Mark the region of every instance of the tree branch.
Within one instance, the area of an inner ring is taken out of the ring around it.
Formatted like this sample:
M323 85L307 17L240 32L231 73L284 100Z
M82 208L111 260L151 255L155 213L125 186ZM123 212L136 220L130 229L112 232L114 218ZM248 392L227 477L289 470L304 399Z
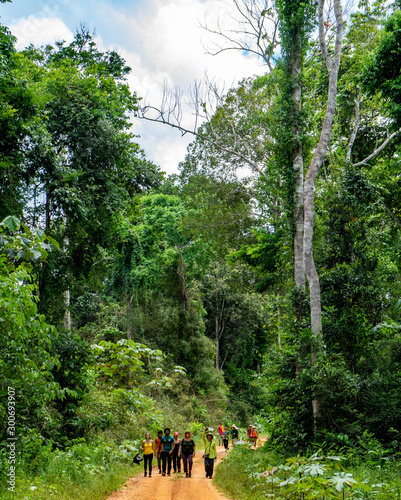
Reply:
M180 131L183 137L188 133L205 141L212 145L218 149L234 156L240 159L256 170L259 174L263 175L263 171L258 164L241 153L223 146L209 137L194 130L188 129L182 126L178 123L173 123L165 118L165 113L158 109L152 106L146 106L138 110L138 118L157 123L162 123ZM145 115L149 110L153 110L158 113L158 117L152 118Z
M367 163L381 152L388 144L393 138L400 134L401 130L398 130L389 136L373 153L363 160L353 165L355 167L361 166Z
M228 43L228 46L221 46L216 43L209 49L206 48L207 54L216 55L229 50L239 50L248 53L254 54L263 59L270 71L273 69L271 59L274 49L277 44L278 24L278 17L269 1L270 0L234 0L234 4L239 15L239 19L232 17L236 24L244 28L237 30L223 28L218 21L216 29L212 29L206 23L200 26L210 33L219 37Z
M401 228L401 222L399 218L391 211L382 198L380 198L380 202L381 202L386 211L389 215L400 228Z
M355 99L355 117L353 129L349 142L347 149L346 162L350 163L351 159L351 155L353 146L355 141L359 126L360 112L360 104L359 89L358 87L358 92Z

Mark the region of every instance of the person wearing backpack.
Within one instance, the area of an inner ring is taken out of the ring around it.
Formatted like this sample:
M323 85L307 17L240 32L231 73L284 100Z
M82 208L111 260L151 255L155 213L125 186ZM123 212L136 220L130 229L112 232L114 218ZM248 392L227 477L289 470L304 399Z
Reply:
M232 441L232 445L234 445L236 444L238 440L239 434L237 427L234 425L232 425L232 428L230 432Z
M225 427L222 434L223 440L223 444L226 452L228 451L229 433L227 427Z
M257 446L258 434L258 433L255 426L252 426L252 433L251 438L253 443L256 449Z
M184 437L181 441L180 448L180 453L182 458L184 471L187 478L192 476L191 475L193 463L193 459L195 456L195 441L191 438L191 434L189 430L184 432Z

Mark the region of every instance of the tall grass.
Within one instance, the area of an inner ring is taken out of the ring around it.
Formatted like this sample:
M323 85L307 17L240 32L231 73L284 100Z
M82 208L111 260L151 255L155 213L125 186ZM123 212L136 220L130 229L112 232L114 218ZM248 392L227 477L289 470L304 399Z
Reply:
M16 470L16 486L14 492L9 490L9 486L3 476L1 484L0 495L1 499L25 500L54 498L58 500L99 500L120 487L126 479L139 471L141 467L132 465L132 455L125 446L118 447L113 444L99 440L91 444L83 442L76 444L64 452L58 450L52 451L43 447L42 452L36 459L26 464L22 461Z
M116 428L116 436L106 437L104 432L101 436L93 437L89 440L83 439L75 440L73 446L64 451L53 449L51 443L45 444L43 439L36 430L28 431L19 442L20 453L17 458L15 491L10 491L7 481L7 474L9 467L7 460L7 450L5 446L0 446L0 498L7 500L25 500L54 498L58 500L102 500L112 492L121 487L128 478L142 471L142 466L132 464L132 458L140 449L141 440L138 435L138 429L131 431L133 440L125 439L120 445L116 445L118 432ZM195 422L181 424L183 429L189 428L194 435L197 451L204 447L200 435L203 429L203 425ZM155 428L163 427L159 422ZM181 438L183 430L179 429Z

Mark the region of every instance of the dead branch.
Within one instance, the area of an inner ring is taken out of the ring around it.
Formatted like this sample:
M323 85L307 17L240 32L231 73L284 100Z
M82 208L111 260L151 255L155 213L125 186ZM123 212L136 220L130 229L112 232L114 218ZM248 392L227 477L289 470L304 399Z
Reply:
M158 123L162 123L180 131L183 137L188 133L207 142L216 148L240 159L246 163L262 175L263 171L258 164L246 156L239 152L224 146L209 136L200 133L196 130L183 127L180 122L174 123L168 119L171 114L168 110L164 111L152 106L147 105L138 110L138 117L145 120ZM154 111L156 116L150 117L148 113Z
M252 54L263 59L271 72L273 68L272 57L275 49L278 43L278 17L271 0L234 0L237 16L230 16L231 20L239 27L236 29L224 27L218 19L216 27L212 28L205 22L201 27L222 41L223 45L217 42L211 44L210 48L204 47L208 54L217 55L226 51L239 50L248 54Z
M171 90L164 84L162 101L160 108L145 104L138 109L138 117L150 121L164 124L179 130L182 135L189 133L205 141L221 151L240 159L258 173L263 175L263 170L251 157L256 153L245 146L246 152L238 152L238 144L244 145L240 136L237 132L235 123L228 119L226 124L229 129L233 142L233 147L227 147L222 144L214 127L213 116L217 109L224 103L222 89L205 75L205 86L196 81L190 91L192 101L189 105L193 111L194 120L193 127L189 128L182 124L182 101L183 93L177 88ZM213 50L207 53L215 55L227 50L239 50L262 58L270 70L272 70L272 57L278 42L278 17L271 0L233 0L236 10L237 17L231 16L231 20L235 22L237 29L225 29L218 20L216 28L210 28L206 23L202 27L210 33L217 35L226 42L223 47L215 45ZM207 135L198 132L198 126L204 122L208 122L209 131Z
M367 163L372 159L378 155L389 143L392 139L401 133L401 130L398 130L390 135L373 153L363 160L362 161L355 164L352 166L357 167L363 165Z

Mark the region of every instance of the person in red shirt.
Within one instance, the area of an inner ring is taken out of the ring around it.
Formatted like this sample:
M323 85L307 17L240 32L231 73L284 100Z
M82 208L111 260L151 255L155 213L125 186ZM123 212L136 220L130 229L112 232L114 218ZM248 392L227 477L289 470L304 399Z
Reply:
M221 422L218 428L219 440L219 446L222 445L223 445L223 434L224 428L222 423Z
M252 442L252 425L250 424L247 430L247 433L249 442Z
M157 434L158 434L155 440L156 456L158 465L159 473L160 475L161 473L161 464L162 466L161 459L161 455L162 449L161 438L163 435L163 431L161 430L159 430Z

